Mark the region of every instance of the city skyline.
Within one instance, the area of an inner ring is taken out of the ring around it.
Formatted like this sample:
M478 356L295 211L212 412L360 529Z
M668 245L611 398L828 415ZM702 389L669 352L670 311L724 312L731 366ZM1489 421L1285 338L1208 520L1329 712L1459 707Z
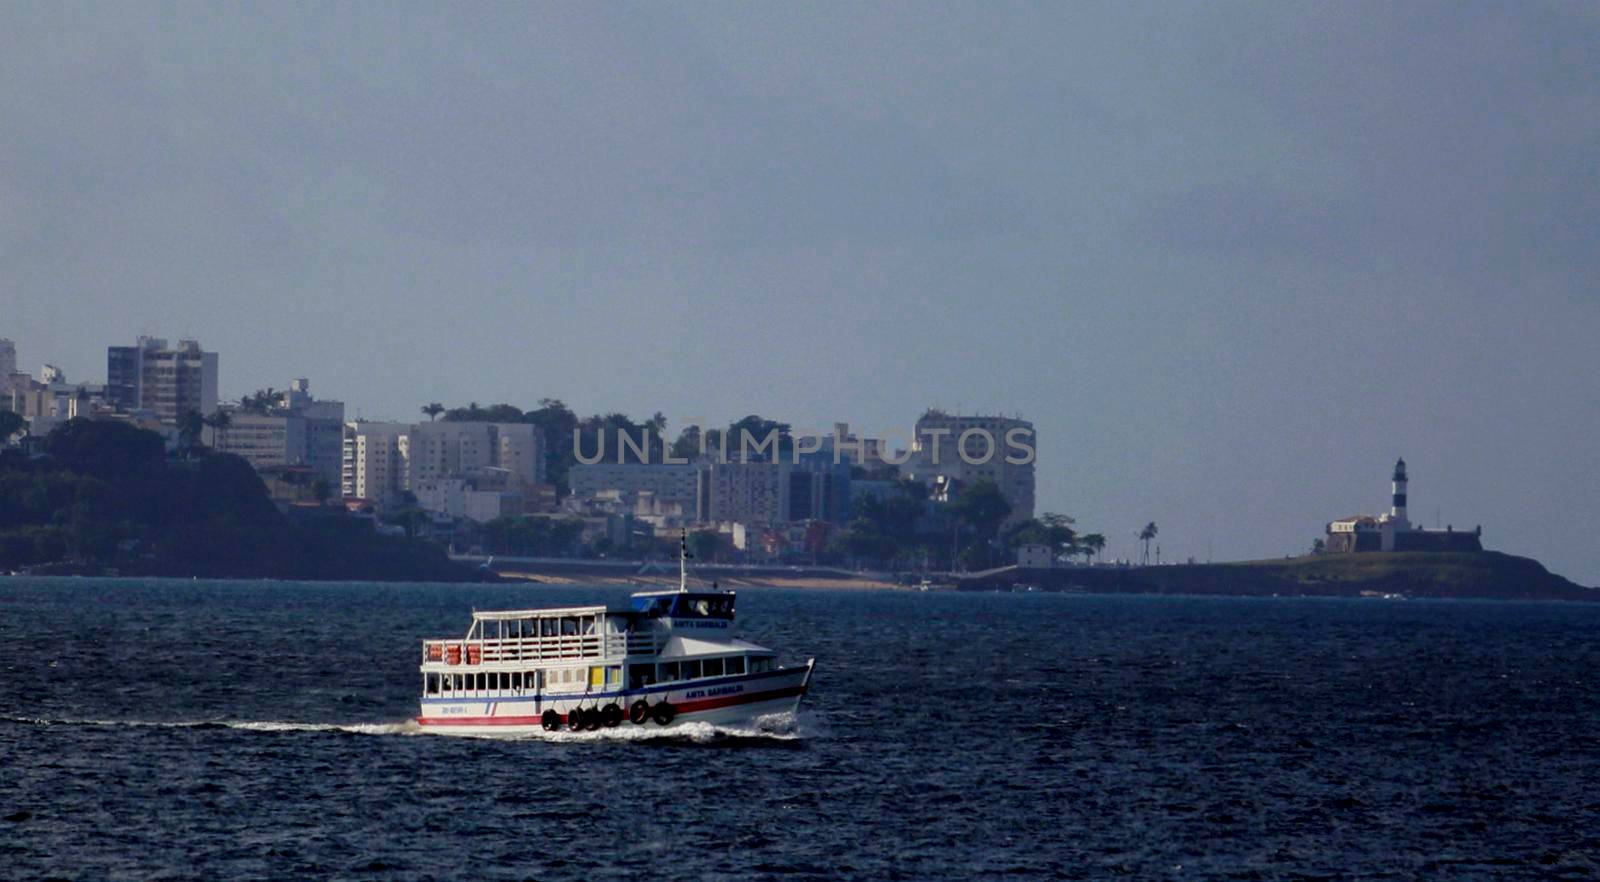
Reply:
M925 406L1022 414L1039 428L1038 511L1063 511L1108 534L1107 556L1134 557L1138 526L1157 521L1166 559L1267 557L1305 550L1329 517L1379 508L1387 466L1401 455L1412 465L1418 523L1483 524L1488 547L1533 557L1584 584L1600 583L1600 552L1587 535L1600 473L1590 450L1600 422L1592 352L1600 323L1600 200L1593 177L1596 19L1581 7L1283 6L1264 8L1101 10L970 5L932 21L893 8L752 10L630 7L420 12L384 21L368 7L175 12L11 7L0 12L0 110L17 123L0 134L1 333L17 341L23 369L57 363L75 380L97 379L105 348L144 335L197 338L222 356L222 399L304 375L358 416L416 421L420 405L564 400L577 411L730 421L751 412L800 425L910 426Z

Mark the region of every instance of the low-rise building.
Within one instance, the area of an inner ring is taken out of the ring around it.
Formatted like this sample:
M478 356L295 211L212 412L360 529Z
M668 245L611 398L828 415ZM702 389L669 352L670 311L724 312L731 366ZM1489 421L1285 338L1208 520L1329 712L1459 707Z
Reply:
M1046 568L1054 566L1055 560L1052 550L1048 545L1038 544L1024 544L1017 547L1017 566L1027 568Z
M636 464L597 463L573 465L568 472L568 482L571 495L580 499L597 496L608 491L616 491L630 505L642 494L649 494L657 502L678 504L692 510L697 506L698 492L697 475L703 467L693 464Z

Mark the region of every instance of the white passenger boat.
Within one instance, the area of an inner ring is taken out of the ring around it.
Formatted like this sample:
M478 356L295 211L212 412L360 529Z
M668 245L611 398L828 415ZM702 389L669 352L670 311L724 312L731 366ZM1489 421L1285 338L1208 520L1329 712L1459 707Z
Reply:
M733 636L735 591L689 589L687 581L685 541L680 550L680 584L677 590L634 593L626 605L476 612L466 637L423 641L421 714L416 721L427 731L457 734L502 734L558 730L591 730L622 725L662 727L694 721L737 727L768 715L795 713L808 687L815 659L800 666L780 666L772 650Z

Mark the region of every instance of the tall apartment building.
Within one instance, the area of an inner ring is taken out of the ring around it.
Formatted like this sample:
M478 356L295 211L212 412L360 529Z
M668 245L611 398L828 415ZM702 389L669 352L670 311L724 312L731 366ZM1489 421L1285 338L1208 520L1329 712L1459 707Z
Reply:
M769 524L786 522L790 519L793 466L787 463L740 462L706 464L700 471L701 520L716 523Z
M983 480L993 480L1011 507L1008 523L1033 518L1035 505L1035 471L1032 457L1007 441L1016 441L1035 449L1036 439L1032 423L1025 420L995 416L956 416L932 408L917 420L910 459L901 469L902 473L922 483L957 487ZM1026 463L1011 463L1008 459L1028 458Z
M353 422L344 425L341 490L345 496L368 498L391 504L406 492L415 492L424 484L490 469L502 470L518 483L528 485L539 484L543 476L542 448L538 427L531 424L444 422L413 424Z
M399 439L412 427L408 424L358 421L345 424L342 443L341 496L390 501L398 497L404 482L399 447Z
M196 340L180 340L176 348L169 348L165 339L140 336L135 347L109 347L107 354L107 399L122 411L149 410L162 422L172 424L190 410L208 416L218 408L218 353L204 351Z
M16 350L14 342L7 338L0 338L0 380L16 372Z
M267 413L256 413L234 408L229 409L231 425L224 431L211 433L210 443L217 451L240 455L258 470L278 466L308 466L319 476L335 484L341 483L344 433L344 404L338 401L316 400L311 396L308 379L297 378Z

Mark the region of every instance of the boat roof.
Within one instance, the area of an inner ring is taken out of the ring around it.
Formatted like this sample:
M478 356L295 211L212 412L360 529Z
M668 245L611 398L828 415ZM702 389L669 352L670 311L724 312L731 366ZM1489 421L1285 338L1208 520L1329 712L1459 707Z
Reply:
M728 596L735 595L736 591L732 589L715 589L709 588L693 590L683 590L675 588L661 590L634 592L630 596L635 598L643 597L675 596L680 594L697 595L707 595Z
M593 606L569 607L514 610L473 611L473 620L503 620L542 617L555 617L608 614L622 614L632 612L631 608L620 606L595 605Z
M674 635L668 639L656 657L661 660L670 660L682 657L693 657L721 652L736 651L746 651L764 653L773 652L766 647L738 638L727 640L708 640L692 637Z

